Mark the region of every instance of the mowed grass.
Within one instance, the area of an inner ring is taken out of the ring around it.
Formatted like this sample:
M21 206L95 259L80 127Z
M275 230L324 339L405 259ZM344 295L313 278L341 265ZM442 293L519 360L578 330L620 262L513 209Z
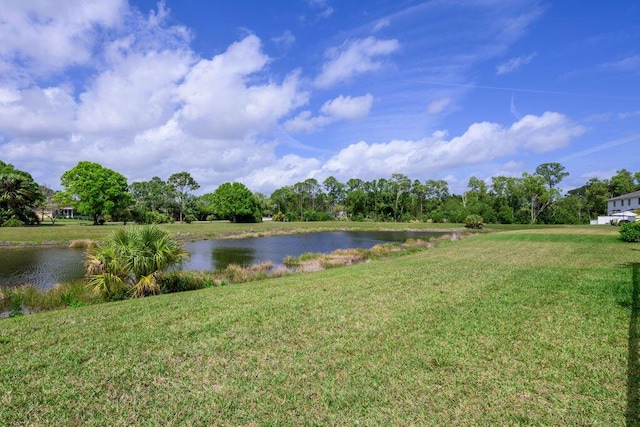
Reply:
M640 245L621 243L614 228L581 228L497 232L442 244L422 252L340 268L256 282L0 320L0 425L494 425L636 425L638 413L637 305L630 305L639 281Z

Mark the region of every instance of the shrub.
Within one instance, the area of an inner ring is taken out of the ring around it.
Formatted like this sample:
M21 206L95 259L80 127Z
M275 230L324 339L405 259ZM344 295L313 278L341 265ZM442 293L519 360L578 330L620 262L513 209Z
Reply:
M285 221L285 217L283 213L281 212L277 212L279 213L274 214L272 218L272 221L280 222L284 222Z
M312 221L330 221L334 219L333 217L325 212L321 211L317 211L305 210L303 213L302 220L305 221L311 222Z
M165 231L154 225L122 228L115 231L101 244L88 250L85 259L85 264L90 285L96 293L107 299L121 299L123 295L128 294L134 297L140 297L160 293L161 287L157 281L157 273L179 266L188 255L177 241Z
M161 292L165 294L202 289L216 285L211 275L203 272L193 271L172 271L158 274L157 279L161 289Z
M640 242L640 222L624 222L620 224L620 231L621 239L626 242Z
M98 243L89 239L75 239L70 242L69 245L70 248L89 248L94 246L94 245Z
M465 221L465 226L466 228L477 229L482 229L484 225L483 220L483 218L479 215L475 214L471 214L466 217L464 223Z
M14 218L11 218L7 220L1 225L4 227L21 227L25 225L24 222L18 219Z
M141 224L161 224L170 223L174 221L167 215L159 212L153 211L147 211L142 214L136 221Z

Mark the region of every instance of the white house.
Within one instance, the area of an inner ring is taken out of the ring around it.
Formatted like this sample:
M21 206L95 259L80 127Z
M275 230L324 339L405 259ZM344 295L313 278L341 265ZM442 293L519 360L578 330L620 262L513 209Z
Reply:
M636 191L631 193L630 193L609 199L607 203L608 211L608 215L612 215L613 213L617 213L627 211L634 211L640 208L640 191Z
M608 199L607 206L608 216L601 216L596 220L592 220L590 224L604 225L602 224L618 223L621 221L633 221L639 219L635 212L636 209L640 209L640 191L637 191Z

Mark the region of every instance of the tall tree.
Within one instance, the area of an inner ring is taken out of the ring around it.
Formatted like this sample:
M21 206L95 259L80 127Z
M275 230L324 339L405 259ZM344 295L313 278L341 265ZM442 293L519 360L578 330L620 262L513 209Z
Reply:
M309 178L304 181L305 189L309 196L311 203L311 210L314 211L316 210L316 202L318 198L322 193L322 189L318 181L314 178Z
M536 175L529 174L525 172L522 177L523 189L528 202L527 203L530 215L530 223L535 223L540 215L553 202L553 189L550 191L547 187L547 183L543 177Z
M411 190L417 210L416 211L416 216L421 219L423 215L424 203L427 191L426 185L422 184L419 180L415 179L412 185Z
M480 202L484 202L487 195L487 187L486 183L482 180L474 176L471 176L468 182L467 189L463 196L463 202L465 206L470 205L476 204Z
M444 204L450 196L448 185L445 180L434 180L430 179L425 181L425 207L431 219L444 218L445 216L442 210Z
M590 218L594 219L599 215L603 215L607 213L607 201L610 196L608 180L601 180L595 177L590 179L584 187L585 206Z
M200 186L189 173L182 171L184 172L175 173L170 176L168 180L169 186L176 192L180 207L179 219L181 223L183 222L184 208L186 197L192 191L197 190Z
M298 210L298 218L302 218L304 214L304 207L305 201L308 196L307 185L303 182L296 182L292 188L296 195Z
M364 182L358 178L352 178L347 181L346 186L348 188L345 201L347 211L349 216L353 219L361 220L365 217L367 213L366 209L367 195L364 189Z
M538 166L535 171L535 174L544 178L546 184L549 190L551 190L557 186L565 177L569 176L569 173L565 171L565 167L559 163L555 162L550 163L544 163Z
M294 219L290 216L295 215L296 209L296 198L294 190L291 186L286 186L276 190L271 194L270 198L273 202L278 212L287 215L289 219Z
M100 218L104 215L112 215L123 211L132 205L133 199L129 192L126 178L119 173L104 167L99 164L86 161L81 161L73 168L62 175L61 180L65 195L72 203L78 212L92 216L94 225L100 224Z
M615 197L635 191L636 187L634 180L634 176L626 169L622 169L617 171L615 175L610 179L610 189L611 197Z
M262 217L269 216L275 213L277 213L275 203L271 199L266 197L266 195L260 192L254 192L253 194L258 202L260 209Z
M523 206L524 192L522 178L500 176L492 177L491 191L493 198L493 203L494 211L497 217L497 221L509 224L513 223L526 222L526 218L521 218L521 207Z
M330 176L323 181L323 186L326 192L329 206L329 210L332 215L335 215L337 210L336 207L343 204L345 200L345 184L341 183L334 176Z
M210 199L212 203L212 209L218 218L227 219L234 223L245 222L260 222L262 218L262 213L260 207L260 203L254 195L244 184L236 182L232 183L227 182L219 186L214 192Z
M565 177L569 176L569 173L565 171L565 167L559 163L555 162L550 163L544 163L538 166L535 171L535 175L542 177L546 184L550 199L549 203L549 207L544 214L544 223L555 223L558 221L554 217L557 212L557 203L561 196L560 190L556 187ZM567 204L566 203L562 205L565 209ZM566 215L562 215L566 218Z
M394 194L393 209L394 220L397 221L402 218L407 203L407 197L410 193L411 189L411 180L406 175L398 173L393 173L389 182L391 190Z

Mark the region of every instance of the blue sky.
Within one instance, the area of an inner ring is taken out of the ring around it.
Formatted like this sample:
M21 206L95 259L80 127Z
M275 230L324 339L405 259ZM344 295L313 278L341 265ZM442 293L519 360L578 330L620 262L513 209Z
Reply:
M561 162L570 174L562 185L566 190L582 185L591 177L608 178L621 168L640 172L640 5L637 1L591 2L514 0L417 1L295 0L286 1L122 0L71 0L43 1L5 0L0 13L0 159L30 172L37 181L58 189L61 174L82 160L94 161L124 174L132 182L188 170L201 185L201 193L212 191L222 182L239 181L263 193L310 178L375 179L402 173L413 179L447 179L453 192L462 193L471 175L488 181L495 175L519 176L546 162Z

